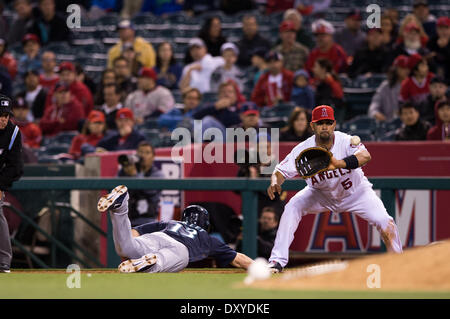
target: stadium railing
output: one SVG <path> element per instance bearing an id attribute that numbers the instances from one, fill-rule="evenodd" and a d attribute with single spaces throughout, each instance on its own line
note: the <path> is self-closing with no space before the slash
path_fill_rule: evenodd
<path id="1" fill-rule="evenodd" d="M 102 178 L 56 178 L 24 178 L 14 184 L 12 190 L 102 190 L 111 189 L 120 184 L 124 184 L 130 189 L 154 189 L 210 191 L 225 190 L 242 192 L 243 235 L 243 252 L 253 258 L 257 256 L 257 192 L 266 190 L 269 184 L 270 179 L 224 178 L 191 178 L 179 180 L 161 179 Z M 373 178 L 369 179 L 375 189 L 381 189 L 381 197 L 388 212 L 393 215 L 395 211 L 395 189 L 415 189 L 450 190 L 450 178 L 443 177 L 441 178 Z M 108 239 L 107 267 L 116 267 L 120 260 L 115 252 L 111 230 L 106 235 Z M 283 185 L 284 190 L 294 191 L 302 189 L 306 185 L 305 181 L 298 179 L 286 181 Z M 108 229 L 112 226 L 109 220 Z"/>

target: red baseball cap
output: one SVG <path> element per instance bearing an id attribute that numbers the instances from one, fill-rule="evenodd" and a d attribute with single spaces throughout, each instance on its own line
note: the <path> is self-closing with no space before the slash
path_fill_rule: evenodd
<path id="1" fill-rule="evenodd" d="M 450 27 L 450 18 L 448 17 L 441 17 L 437 20 L 436 24 L 439 28 L 439 26 L 443 26 Z"/>
<path id="2" fill-rule="evenodd" d="M 38 43 L 39 45 L 40 43 L 40 41 L 37 35 L 30 33 L 27 34 L 23 37 L 22 42 L 24 44 L 29 41 L 34 41 Z"/>
<path id="3" fill-rule="evenodd" d="M 393 63 L 394 66 L 396 67 L 409 68 L 408 60 L 408 56 L 404 55 L 400 55 L 396 57 Z"/>
<path id="4" fill-rule="evenodd" d="M 416 53 L 411 55 L 408 58 L 408 67 L 411 69 L 413 69 L 423 58 L 420 54 Z"/>
<path id="5" fill-rule="evenodd" d="M 130 119 L 134 119 L 134 115 L 131 109 L 127 108 L 122 108 L 118 110 L 116 114 L 116 119 L 123 119 L 127 118 Z"/>
<path id="6" fill-rule="evenodd" d="M 139 72 L 138 76 L 140 77 L 144 77 L 151 78 L 156 81 L 157 79 L 157 75 L 153 68 L 146 67 L 142 67 Z"/>
<path id="7" fill-rule="evenodd" d="M 245 102 L 241 107 L 239 110 L 240 114 L 247 115 L 253 114 L 255 115 L 259 115 L 259 109 L 258 107 L 255 103 L 251 102 Z"/>
<path id="8" fill-rule="evenodd" d="M 406 25 L 404 30 L 405 32 L 409 32 L 413 30 L 418 31 L 416 32 L 420 32 L 420 28 L 419 27 L 416 23 L 412 21 L 413 22 L 410 22 Z"/>
<path id="9" fill-rule="evenodd" d="M 60 73 L 61 72 L 65 70 L 68 70 L 74 72 L 76 71 L 74 64 L 70 62 L 62 62 L 61 64 L 60 62 L 59 69 L 58 67 Z"/>
<path id="10" fill-rule="evenodd" d="M 70 87 L 66 84 L 62 82 L 59 82 L 55 84 L 54 91 L 55 92 L 70 91 Z"/>
<path id="11" fill-rule="evenodd" d="M 313 109 L 312 114 L 312 121 L 310 122 L 317 122 L 321 120 L 330 120 L 335 121 L 333 108 L 327 105 L 320 105 Z"/>
<path id="12" fill-rule="evenodd" d="M 296 29 L 294 23 L 291 21 L 286 20 L 281 23 L 279 28 L 279 32 L 292 31 L 296 31 Z"/>
<path id="13" fill-rule="evenodd" d="M 103 112 L 95 110 L 92 110 L 89 114 L 87 119 L 88 119 L 89 122 L 105 122 L 105 116 Z"/>

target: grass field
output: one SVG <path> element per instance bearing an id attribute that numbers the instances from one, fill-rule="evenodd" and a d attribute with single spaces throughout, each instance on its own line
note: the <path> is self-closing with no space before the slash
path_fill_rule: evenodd
<path id="1" fill-rule="evenodd" d="M 169 274 L 123 274 L 101 270 L 82 270 L 80 278 L 81 288 L 68 288 L 66 282 L 69 276 L 64 270 L 44 271 L 14 271 L 9 274 L 0 274 L 0 299 L 13 298 L 89 298 L 95 298 L 172 299 L 275 299 L 281 298 L 290 299 L 311 298 L 315 299 L 328 298 L 442 298 L 450 298 L 450 292 L 388 292 L 379 290 L 367 291 L 297 291 L 263 290 L 245 287 L 238 287 L 247 274 L 234 271 L 222 271 L 199 269 L 195 270 L 191 269 L 181 273 Z"/>

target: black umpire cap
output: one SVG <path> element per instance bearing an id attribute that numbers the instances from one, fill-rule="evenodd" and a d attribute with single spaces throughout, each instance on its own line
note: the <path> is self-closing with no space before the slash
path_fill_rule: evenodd
<path id="1" fill-rule="evenodd" d="M 7 96 L 0 94 L 0 115 L 2 114 L 9 113 L 11 116 L 12 114 L 12 100 Z"/>

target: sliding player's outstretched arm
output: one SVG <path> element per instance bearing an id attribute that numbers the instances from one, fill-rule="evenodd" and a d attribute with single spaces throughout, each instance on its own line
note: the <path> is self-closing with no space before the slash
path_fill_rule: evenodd
<path id="1" fill-rule="evenodd" d="M 231 265 L 238 268 L 242 268 L 246 270 L 247 270 L 251 263 L 253 263 L 253 259 L 252 259 L 244 254 L 240 253 L 237 253 L 235 258 L 234 259 L 231 263 Z"/>

